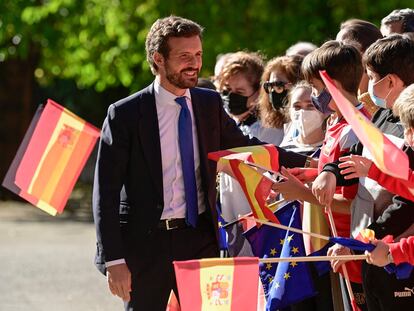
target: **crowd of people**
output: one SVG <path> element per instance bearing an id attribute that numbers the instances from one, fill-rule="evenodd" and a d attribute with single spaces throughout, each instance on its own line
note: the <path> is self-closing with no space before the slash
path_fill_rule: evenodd
<path id="1" fill-rule="evenodd" d="M 147 38 L 147 57 L 156 78 L 150 87 L 112 105 L 103 127 L 96 172 L 94 195 L 94 212 L 98 238 L 97 264 L 102 272 L 107 274 L 110 291 L 125 300 L 125 310 L 161 310 L 165 304 L 170 290 L 177 292 L 171 261 L 217 256 L 215 233 L 217 229 L 216 201 L 218 199 L 224 221 L 231 222 L 250 211 L 249 204 L 236 180 L 222 172 L 217 179 L 219 196 L 216 200 L 216 181 L 214 169 L 205 156 L 209 152 L 236 147 L 268 143 L 277 146 L 284 181 L 273 184 L 271 199 L 300 200 L 305 208 L 318 209 L 322 214 L 327 206 L 332 210 L 333 222 L 329 224 L 342 237 L 357 237 L 361 230 L 368 228 L 375 232 L 375 248 L 368 256 L 366 262 L 332 260 L 331 265 L 335 273 L 345 267 L 360 310 L 410 310 L 414 305 L 414 273 L 405 279 L 399 279 L 381 268 L 390 263 L 414 263 L 414 140 L 414 9 L 393 10 L 382 20 L 380 28 L 368 21 L 353 19 L 341 23 L 336 39 L 325 42 L 319 47 L 309 42 L 300 42 L 289 48 L 285 54 L 267 60 L 258 52 L 236 51 L 218 56 L 213 77 L 196 79 L 201 66 L 201 27 L 195 23 L 178 17 L 161 19 L 154 23 Z M 361 143 L 333 100 L 320 75 L 320 70 L 325 70 L 348 101 L 408 155 L 410 164 L 409 179 L 405 181 L 385 174 L 373 162 L 370 153 Z M 319 295 L 291 306 L 289 310 L 335 310 L 332 296 L 335 281 L 339 284 L 344 311 L 352 308 L 344 278 L 330 272 L 324 275 L 312 274 Z M 228 242 L 230 256 L 253 256 L 241 233 L 234 234 Z M 181 136 L 188 116 L 186 141 L 195 141 L 189 147 L 194 156 L 189 163 L 183 155 L 186 144 Z M 348 248 L 334 244 L 327 254 L 335 256 L 353 253 Z M 164 284 L 155 291 L 154 277 Z M 190 210 L 196 208 L 196 215 L 191 220 Z M 241 225 L 237 224 L 237 233 L 242 231 Z M 181 97 L 187 105 L 178 102 Z"/>

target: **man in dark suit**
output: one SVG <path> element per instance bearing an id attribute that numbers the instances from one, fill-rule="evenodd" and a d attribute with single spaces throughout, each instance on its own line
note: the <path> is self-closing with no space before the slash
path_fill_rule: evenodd
<path id="1" fill-rule="evenodd" d="M 224 111 L 219 94 L 211 90 L 195 88 L 202 61 L 201 27 L 192 21 L 178 17 L 172 16 L 155 21 L 146 38 L 147 59 L 156 78 L 150 86 L 110 106 L 103 125 L 96 167 L 93 198 L 94 215 L 97 232 L 97 250 L 96 263 L 100 271 L 106 275 L 111 292 L 125 300 L 125 310 L 165 310 L 171 288 L 176 292 L 176 284 L 172 261 L 185 260 L 219 256 L 216 236 L 217 220 L 215 209 L 215 164 L 207 159 L 208 152 L 240 146 L 260 144 L 258 140 L 246 138 Z M 306 157 L 289 153 L 288 163 L 286 152 L 280 149 L 280 158 L 284 165 L 289 167 L 305 165 Z"/>

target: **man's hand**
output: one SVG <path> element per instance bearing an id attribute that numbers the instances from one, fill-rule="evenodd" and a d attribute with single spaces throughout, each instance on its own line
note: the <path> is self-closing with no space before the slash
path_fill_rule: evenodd
<path id="1" fill-rule="evenodd" d="M 367 256 L 369 257 L 365 260 L 370 264 L 372 264 L 381 267 L 385 266 L 390 263 L 388 256 L 389 248 L 388 244 L 387 244 L 380 240 L 374 240 L 370 242 L 375 245 L 376 245 L 376 248 L 371 252 L 366 251 L 365 254 L 369 255 Z"/>
<path id="2" fill-rule="evenodd" d="M 305 168 L 295 167 L 297 168 L 292 168 L 288 169 L 288 172 L 304 183 L 312 182 L 318 176 L 318 172 L 317 168 Z"/>
<path id="3" fill-rule="evenodd" d="M 322 206 L 330 206 L 334 196 L 336 188 L 336 176 L 330 172 L 322 171 L 315 180 L 312 185 L 312 193 Z"/>
<path id="4" fill-rule="evenodd" d="M 336 244 L 331 247 L 328 250 L 327 254 L 328 256 L 351 255 L 351 253 L 350 249 L 338 244 Z M 338 272 L 340 268 L 346 261 L 342 260 L 331 260 L 331 266 L 334 272 Z"/>
<path id="5" fill-rule="evenodd" d="M 288 170 L 282 167 L 281 172 L 285 179 L 280 182 L 272 184 L 272 189 L 277 192 L 282 194 L 285 200 L 303 200 L 303 194 L 308 190 L 303 183 L 294 176 L 289 173 Z"/>
<path id="6" fill-rule="evenodd" d="M 107 267 L 107 279 L 109 288 L 112 294 L 118 296 L 125 301 L 130 301 L 131 281 L 131 274 L 126 264 L 124 262 L 123 264 L 119 264 Z"/>
<path id="7" fill-rule="evenodd" d="M 372 164 L 372 161 L 362 156 L 356 155 L 346 156 L 338 158 L 342 163 L 337 166 L 341 169 L 343 169 L 339 172 L 343 175 L 349 174 L 350 175 L 344 176 L 345 180 L 362 177 L 366 177 Z"/>

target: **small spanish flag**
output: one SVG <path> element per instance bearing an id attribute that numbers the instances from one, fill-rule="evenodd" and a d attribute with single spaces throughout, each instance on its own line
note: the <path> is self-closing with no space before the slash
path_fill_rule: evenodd
<path id="1" fill-rule="evenodd" d="M 48 98 L 47 104 L 38 108 L 35 115 L 3 182 L 3 186 L 20 196 L 39 208 L 52 215 L 62 213 L 71 192 L 99 136 L 100 131 L 68 110 Z"/>
<path id="2" fill-rule="evenodd" d="M 258 275 L 259 271 L 258 258 L 252 257 L 237 257 L 233 258 L 218 258 L 184 261 L 174 261 L 174 267 L 176 276 L 181 308 L 182 311 L 188 311 L 207 310 L 211 311 L 252 310 L 256 310 L 258 305 Z"/>
<path id="3" fill-rule="evenodd" d="M 266 170 L 276 172 L 279 170 L 278 152 L 274 145 L 267 145 L 262 145 L 236 148 L 214 152 L 208 154 L 209 159 L 217 161 L 217 171 L 226 173 L 238 181 L 248 201 L 255 218 L 271 221 L 275 223 L 279 223 L 266 201 L 270 193 L 273 182 L 261 173 Z M 256 165 L 259 167 L 253 167 L 250 165 Z"/>

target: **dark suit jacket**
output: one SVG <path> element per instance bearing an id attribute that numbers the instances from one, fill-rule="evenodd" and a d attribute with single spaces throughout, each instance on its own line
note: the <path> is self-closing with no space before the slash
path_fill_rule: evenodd
<path id="1" fill-rule="evenodd" d="M 96 263 L 100 271 L 105 273 L 104 262 L 124 258 L 128 250 L 141 244 L 152 229 L 158 225 L 163 209 L 163 179 L 159 131 L 153 84 L 150 86 L 134 94 L 111 105 L 103 125 L 96 166 L 93 196 L 93 208 L 97 234 L 97 250 Z M 207 210 L 211 213 L 212 219 L 216 220 L 215 198 L 216 194 L 215 184 L 216 166 L 214 162 L 208 161 L 207 156 L 209 152 L 241 146 L 261 144 L 258 139 L 250 139 L 241 133 L 234 121 L 230 119 L 223 109 L 221 98 L 217 92 L 193 87 L 190 91 L 198 138 L 202 187 L 206 197 Z M 304 165 L 306 157 L 294 154 L 289 156 L 288 167 Z M 279 148 L 279 158 L 287 159 L 284 151 Z M 217 221 L 212 222 L 217 226 Z"/>

